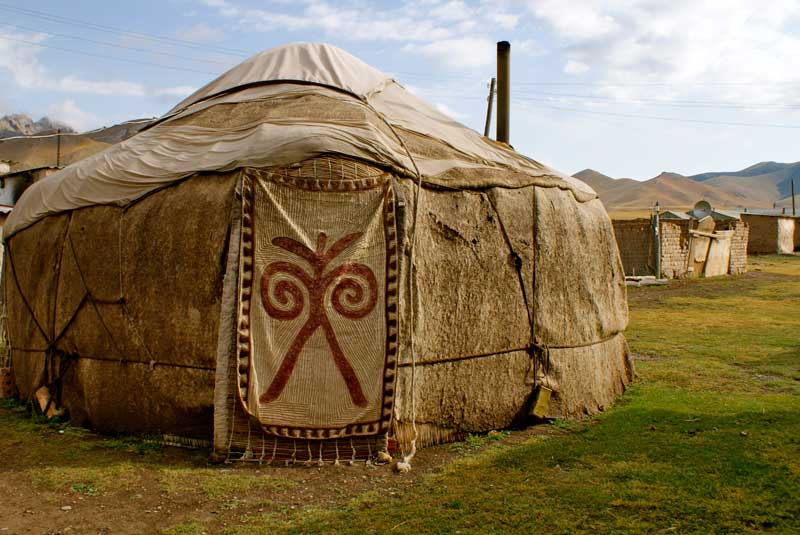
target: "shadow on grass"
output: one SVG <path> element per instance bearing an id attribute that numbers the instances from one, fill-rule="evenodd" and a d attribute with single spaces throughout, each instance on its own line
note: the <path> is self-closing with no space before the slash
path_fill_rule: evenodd
<path id="1" fill-rule="evenodd" d="M 795 489 L 800 488 L 800 424 L 797 415 L 800 403 L 791 396 L 762 396 L 759 400 L 742 393 L 722 400 L 718 394 L 677 391 L 650 387 L 637 387 L 614 409 L 594 420 L 572 426 L 572 433 L 556 436 L 538 436 L 519 446 L 497 445 L 453 463 L 402 496 L 382 497 L 336 510 L 307 510 L 279 525 L 272 525 L 271 532 L 302 533 L 619 533 L 718 533 L 767 530 L 790 534 L 800 530 L 800 500 Z M 231 534 L 251 532 L 231 530 Z"/>

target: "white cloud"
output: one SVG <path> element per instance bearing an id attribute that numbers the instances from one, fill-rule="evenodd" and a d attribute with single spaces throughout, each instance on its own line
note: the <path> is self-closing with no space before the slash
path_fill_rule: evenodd
<path id="1" fill-rule="evenodd" d="M 589 66 L 582 62 L 572 59 L 568 59 L 566 65 L 565 63 L 564 71 L 566 74 L 577 75 L 581 75 L 585 73 L 589 70 Z"/>
<path id="2" fill-rule="evenodd" d="M 520 18 L 520 15 L 492 11 L 486 14 L 487 18 L 496 26 L 506 30 L 510 30 L 515 28 Z"/>
<path id="3" fill-rule="evenodd" d="M 512 52 L 519 53 L 531 57 L 540 56 L 545 54 L 548 52 L 535 41 L 531 39 L 525 39 L 512 42 Z"/>
<path id="4" fill-rule="evenodd" d="M 326 0 L 306 0 L 299 2 L 273 1 L 268 8 L 253 8 L 237 4 L 232 0 L 200 0 L 203 4 L 216 9 L 218 15 L 229 20 L 243 29 L 264 32 L 286 31 L 293 32 L 319 32 L 325 36 L 352 41 L 396 42 L 405 43 L 404 50 L 428 57 L 450 68 L 485 66 L 493 61 L 495 40 L 488 38 L 487 33 L 499 30 L 510 31 L 516 27 L 521 17 L 521 13 L 512 13 L 505 2 L 450 0 L 443 1 L 411 0 L 385 7 L 371 3 L 366 4 L 361 0 L 343 0 L 337 3 Z"/>
<path id="5" fill-rule="evenodd" d="M 458 0 L 452 0 L 434 7 L 430 12 L 430 16 L 445 21 L 461 21 L 471 17 L 471 10 L 467 8 L 466 4 L 462 1 Z"/>
<path id="6" fill-rule="evenodd" d="M 42 34 L 25 34 L 0 31 L 0 69 L 8 70 L 16 83 L 23 87 L 34 87 L 44 76 L 44 72 L 37 59 L 38 48 L 20 41 L 25 41 L 36 43 L 44 41 L 47 37 Z"/>
<path id="7" fill-rule="evenodd" d="M 358 41 L 423 41 L 447 38 L 452 34 L 451 30 L 429 18 L 418 18 L 403 9 L 388 10 L 381 12 L 374 8 L 364 9 L 363 5 L 333 5 L 321 0 L 311 0 L 300 12 L 290 13 L 261 9 L 240 8 L 227 3 L 219 11 L 220 15 L 233 19 L 243 27 L 264 32 L 280 30 L 298 31 L 303 30 L 319 30 L 329 36 Z"/>
<path id="8" fill-rule="evenodd" d="M 222 29 L 209 26 L 203 23 L 199 23 L 190 27 L 179 29 L 175 32 L 176 37 L 183 40 L 197 42 L 208 42 L 221 41 L 224 37 L 224 33 Z"/>
<path id="9" fill-rule="evenodd" d="M 431 42 L 442 39 L 473 36 L 488 20 L 493 28 L 511 29 L 515 27 L 520 15 L 507 12 L 504 6 L 486 2 L 468 3 L 462 0 L 453 0 L 441 3 L 408 1 L 398 7 L 384 8 L 371 4 L 367 10 L 363 2 L 353 0 L 334 3 L 323 0 L 309 0 L 300 3 L 302 7 L 298 9 L 295 3 L 274 3 L 270 9 L 240 7 L 226 0 L 202 0 L 204 4 L 216 8 L 221 16 L 235 21 L 242 27 L 265 32 L 281 30 L 287 31 L 320 30 L 326 35 L 356 41 L 388 41 Z"/>
<path id="10" fill-rule="evenodd" d="M 662 98 L 666 100 L 696 96 L 722 102 L 750 102 L 761 104 L 795 102 L 799 96 L 800 71 L 792 67 L 800 56 L 800 35 L 796 30 L 800 17 L 800 3 L 795 0 L 766 0 L 762 2 L 747 0 L 673 0 L 668 3 L 639 0 L 620 2 L 613 0 L 572 0 L 567 10 L 558 0 L 536 0 L 529 3 L 531 12 L 550 27 L 566 47 L 567 61 L 565 72 L 580 75 L 581 65 L 590 65 L 597 82 L 607 84 L 601 93 L 621 100 L 636 98 Z"/>
<path id="11" fill-rule="evenodd" d="M 436 41 L 424 44 L 409 44 L 405 46 L 404 50 L 421 54 L 448 68 L 461 70 L 467 68 L 483 67 L 495 63 L 496 43 L 486 38 L 463 37 L 463 38 L 448 39 Z"/>
<path id="12" fill-rule="evenodd" d="M 92 81 L 86 80 L 73 76 L 67 76 L 52 80 L 43 80 L 41 81 L 45 88 L 67 92 L 96 94 L 101 95 L 144 96 L 146 93 L 145 88 L 141 84 L 124 81 Z"/>
<path id="13" fill-rule="evenodd" d="M 144 96 L 146 92 L 141 84 L 117 80 L 99 81 L 85 80 L 75 76 L 56 77 L 49 73 L 38 60 L 39 48 L 24 42 L 38 43 L 45 40 L 46 36 L 39 34 L 28 34 L 4 33 L 0 32 L 0 70 L 7 70 L 16 84 L 22 88 L 105 95 Z M 3 39 L 4 35 L 10 39 Z"/>
<path id="14" fill-rule="evenodd" d="M 628 6 L 627 2 L 619 3 L 612 0 L 570 0 L 567 6 L 563 0 L 535 0 L 529 3 L 531 11 L 538 17 L 546 21 L 564 38 L 581 41 L 589 39 L 595 39 L 617 31 L 621 28 L 611 13 L 605 8 L 609 4 L 615 4 L 619 10 L 624 12 Z"/>
<path id="15" fill-rule="evenodd" d="M 168 87 L 157 89 L 154 92 L 155 95 L 160 96 L 164 96 L 185 97 L 195 92 L 197 88 L 190 86 L 175 86 L 173 87 Z"/>
<path id="16" fill-rule="evenodd" d="M 467 116 L 463 114 L 455 111 L 446 105 L 442 103 L 436 103 L 435 106 L 437 110 L 446 115 L 454 119 L 463 120 Z"/>
<path id="17" fill-rule="evenodd" d="M 487 22 L 491 23 L 492 27 L 507 30 L 513 29 L 517 24 L 520 18 L 519 14 L 507 12 L 503 4 L 496 2 L 488 2 L 468 3 L 462 0 L 450 0 L 443 3 L 435 4 L 429 9 L 419 9 L 419 16 L 426 18 L 432 18 L 444 23 L 458 23 L 457 30 L 468 31 Z"/>
<path id="18" fill-rule="evenodd" d="M 102 119 L 96 115 L 80 109 L 73 100 L 66 100 L 60 103 L 53 104 L 48 107 L 48 116 L 51 118 L 66 124 L 78 131 L 85 131 L 100 126 L 104 124 Z"/>

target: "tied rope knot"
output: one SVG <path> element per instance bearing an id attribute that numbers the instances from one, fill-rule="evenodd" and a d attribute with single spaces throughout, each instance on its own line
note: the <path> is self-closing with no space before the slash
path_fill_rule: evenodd
<path id="1" fill-rule="evenodd" d="M 539 337 L 535 337 L 528 349 L 530 360 L 529 369 L 525 379 L 525 384 L 534 385 L 538 383 L 537 376 L 541 366 L 543 374 L 549 373 L 550 364 L 550 346 Z"/>

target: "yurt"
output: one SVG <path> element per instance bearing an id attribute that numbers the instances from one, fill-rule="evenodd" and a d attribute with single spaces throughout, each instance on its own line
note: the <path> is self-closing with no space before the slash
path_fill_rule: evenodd
<path id="1" fill-rule="evenodd" d="M 181 437 L 211 441 L 217 458 L 269 462 L 277 459 L 323 462 L 369 458 L 395 444 L 406 453 L 414 440 L 418 447 L 529 422 L 531 417 L 563 418 L 595 413 L 611 405 L 633 377 L 632 365 L 623 333 L 628 320 L 624 276 L 610 220 L 592 188 L 484 137 L 447 117 L 389 77 L 336 47 L 322 44 L 294 44 L 257 54 L 203 87 L 137 135 L 34 184 L 25 192 L 6 223 L 3 290 L 12 365 L 21 399 L 31 399 L 46 386 L 54 406 L 65 408 L 73 422 L 101 431 Z"/>

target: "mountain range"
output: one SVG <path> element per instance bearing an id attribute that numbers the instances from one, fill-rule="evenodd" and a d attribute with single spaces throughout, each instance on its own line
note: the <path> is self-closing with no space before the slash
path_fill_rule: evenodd
<path id="1" fill-rule="evenodd" d="M 73 129 L 67 125 L 58 121 L 53 120 L 48 117 L 43 117 L 37 121 L 25 114 L 12 114 L 0 117 L 0 139 L 17 136 L 29 136 L 41 134 L 55 133 L 59 129 L 64 133 L 74 133 Z"/>
<path id="2" fill-rule="evenodd" d="M 791 205 L 791 184 L 794 179 L 797 196 L 796 201 L 800 202 L 800 162 L 790 163 L 762 162 L 739 171 L 709 172 L 688 176 L 668 172 L 664 172 L 649 180 L 639 181 L 629 178 L 613 178 L 591 169 L 586 169 L 573 175 L 593 187 L 609 212 L 648 210 L 657 200 L 663 208 L 688 209 L 701 199 L 707 200 L 716 208 L 768 208 Z"/>

